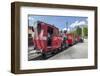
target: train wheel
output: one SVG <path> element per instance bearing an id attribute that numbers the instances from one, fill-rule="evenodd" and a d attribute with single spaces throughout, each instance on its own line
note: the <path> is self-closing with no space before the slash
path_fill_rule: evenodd
<path id="1" fill-rule="evenodd" d="M 54 50 L 50 53 L 53 55 L 57 52 Z"/>
<path id="2" fill-rule="evenodd" d="M 54 55 L 55 54 L 58 52 L 58 49 L 55 49 L 50 53 Z"/>
<path id="3" fill-rule="evenodd" d="M 42 53 L 42 58 L 45 59 L 47 58 L 47 54 L 46 53 Z"/>

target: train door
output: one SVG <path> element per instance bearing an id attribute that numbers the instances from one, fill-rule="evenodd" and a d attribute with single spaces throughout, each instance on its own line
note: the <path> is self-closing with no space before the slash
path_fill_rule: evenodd
<path id="1" fill-rule="evenodd" d="M 52 46 L 52 41 L 53 29 L 52 27 L 48 26 L 47 33 L 47 46 Z"/>

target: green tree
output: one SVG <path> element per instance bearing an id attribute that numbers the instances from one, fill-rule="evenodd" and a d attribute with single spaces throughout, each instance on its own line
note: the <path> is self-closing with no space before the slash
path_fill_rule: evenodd
<path id="1" fill-rule="evenodd" d="M 79 36 L 83 35 L 82 34 L 82 29 L 78 26 L 76 30 L 76 34 Z"/>
<path id="2" fill-rule="evenodd" d="M 83 29 L 84 36 L 87 37 L 88 35 L 88 29 L 89 28 L 85 27 Z"/>

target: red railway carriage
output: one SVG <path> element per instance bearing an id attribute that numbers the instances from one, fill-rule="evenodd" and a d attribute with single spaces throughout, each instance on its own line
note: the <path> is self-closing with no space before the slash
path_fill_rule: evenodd
<path id="1" fill-rule="evenodd" d="M 74 34 L 67 34 L 67 41 L 68 45 L 73 45 L 74 44 L 74 40 L 75 40 Z"/>
<path id="2" fill-rule="evenodd" d="M 63 44 L 64 48 L 68 47 L 69 45 L 73 45 L 75 42 L 75 35 L 71 33 L 64 32 L 63 37 L 62 35 L 63 39 Z"/>
<path id="3" fill-rule="evenodd" d="M 68 45 L 72 45 L 78 42 L 83 42 L 83 38 L 82 40 L 81 36 L 78 36 L 74 34 L 70 33 L 65 35 L 67 36 L 67 38 L 66 42 Z"/>
<path id="4" fill-rule="evenodd" d="M 59 29 L 56 27 L 52 25 L 39 21 L 37 23 L 37 36 L 36 34 L 34 38 L 34 42 L 36 49 L 42 50 L 40 51 L 44 54 L 48 52 L 52 52 L 56 50 L 55 49 L 61 48 L 62 39 L 59 34 Z"/>
<path id="5" fill-rule="evenodd" d="M 81 36 L 77 36 L 77 42 L 84 42 L 84 40 Z"/>

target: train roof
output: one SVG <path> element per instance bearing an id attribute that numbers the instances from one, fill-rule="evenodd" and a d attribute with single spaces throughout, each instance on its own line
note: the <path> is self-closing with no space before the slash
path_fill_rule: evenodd
<path id="1" fill-rule="evenodd" d="M 40 21 L 36 21 L 39 23 L 42 23 L 50 27 L 58 29 L 60 28 L 58 28 L 53 25 Z"/>

